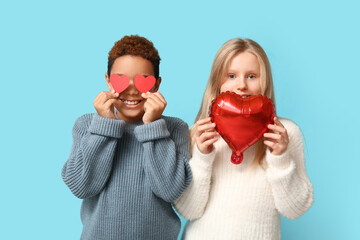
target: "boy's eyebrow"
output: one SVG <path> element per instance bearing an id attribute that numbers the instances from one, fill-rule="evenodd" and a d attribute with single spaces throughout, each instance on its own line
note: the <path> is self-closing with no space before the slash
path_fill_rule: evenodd
<path id="1" fill-rule="evenodd" d="M 155 76 L 152 74 L 138 74 L 136 75 L 141 75 L 145 77 L 145 78 L 149 76 Z M 120 76 L 126 75 L 127 76 L 126 74 L 120 73 L 112 73 L 117 75 Z"/>
<path id="2" fill-rule="evenodd" d="M 136 74 L 138 75 L 149 76 L 153 74 L 149 74 L 145 73 L 146 74 Z M 126 74 L 120 73 L 113 73 L 118 75 L 120 75 L 118 76 L 124 75 Z"/>
<path id="3" fill-rule="evenodd" d="M 141 75 L 145 77 L 152 76 L 154 76 L 154 74 L 150 74 L 144 73 L 146 74 L 138 74 L 136 75 Z"/>

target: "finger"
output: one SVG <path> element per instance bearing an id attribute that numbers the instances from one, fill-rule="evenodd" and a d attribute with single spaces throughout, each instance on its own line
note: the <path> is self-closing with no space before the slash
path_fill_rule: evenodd
<path id="1" fill-rule="evenodd" d="M 151 105 L 152 106 L 156 107 L 159 103 L 154 99 L 153 98 L 150 98 L 146 99 L 145 105 L 147 103 Z"/>
<path id="2" fill-rule="evenodd" d="M 107 96 L 104 91 L 103 91 L 99 93 L 95 100 L 97 104 L 101 104 L 101 105 L 105 103 L 107 99 Z"/>
<path id="3" fill-rule="evenodd" d="M 215 125 L 214 123 L 207 123 L 209 124 L 199 126 L 198 128 L 197 126 L 196 132 L 198 136 L 199 136 L 204 133 L 207 132 L 216 132 Z"/>
<path id="4" fill-rule="evenodd" d="M 160 108 L 165 108 L 167 104 L 165 100 L 160 93 L 151 93 L 149 92 L 144 95 L 147 100 L 152 99 L 156 102 L 162 107 Z"/>
<path id="5" fill-rule="evenodd" d="M 102 96 L 102 95 L 100 92 L 95 98 L 93 102 L 94 104 L 97 103 Z"/>
<path id="6" fill-rule="evenodd" d="M 279 121 L 278 117 L 274 117 L 274 122 L 275 124 L 284 128 L 283 124 Z"/>
<path id="7" fill-rule="evenodd" d="M 281 135 L 276 133 L 264 133 L 264 137 L 266 138 L 275 139 L 273 140 L 278 140 L 278 142 L 281 138 Z"/>
<path id="8" fill-rule="evenodd" d="M 202 143 L 204 146 L 205 147 L 207 148 L 208 147 L 215 143 L 215 142 L 219 140 L 219 137 L 217 137 L 209 139 Z"/>
<path id="9" fill-rule="evenodd" d="M 111 99 L 107 100 L 104 104 L 104 107 L 107 109 L 109 109 L 115 104 L 116 100 L 117 99 Z"/>
<path id="10" fill-rule="evenodd" d="M 101 94 L 103 98 L 108 99 L 113 98 L 117 98 L 119 95 L 119 93 L 117 93 L 114 91 L 106 92 L 108 91 L 102 91 Z"/>
<path id="11" fill-rule="evenodd" d="M 206 132 L 212 132 L 216 131 L 215 128 L 215 123 L 206 123 L 208 124 L 201 125 L 196 127 L 196 135 L 199 136 L 203 133 Z"/>
<path id="12" fill-rule="evenodd" d="M 150 92 L 146 92 L 148 93 L 142 93 L 141 96 L 142 97 L 146 99 L 148 99 L 150 96 Z"/>
<path id="13" fill-rule="evenodd" d="M 109 92 L 105 92 L 108 97 L 111 98 L 118 98 L 119 97 L 119 93 L 115 92 L 115 90 L 113 90 Z"/>
<path id="14" fill-rule="evenodd" d="M 147 100 L 150 100 L 151 99 L 155 102 L 160 106 L 162 107 L 162 108 L 166 106 L 166 101 L 161 99 L 159 96 L 153 93 L 152 92 Z"/>
<path id="15" fill-rule="evenodd" d="M 163 103 L 166 105 L 167 103 L 163 95 L 159 92 L 154 92 L 156 93 L 151 94 L 158 99 Z"/>
<path id="16" fill-rule="evenodd" d="M 208 140 L 209 139 L 216 137 L 218 137 L 219 134 L 216 132 L 206 132 L 202 134 L 201 134 L 199 138 L 199 141 L 202 143 Z"/>
<path id="17" fill-rule="evenodd" d="M 147 112 L 153 112 L 158 111 L 156 110 L 160 107 L 159 106 L 153 99 L 147 99 L 145 103 L 144 104 L 144 111 Z"/>
<path id="18" fill-rule="evenodd" d="M 286 133 L 286 129 L 283 127 L 271 124 L 269 124 L 268 127 L 270 130 L 276 131 L 280 133 L 284 133 L 282 134 Z"/>
<path id="19" fill-rule="evenodd" d="M 107 101 L 111 100 L 109 99 L 115 100 L 117 99 L 112 93 L 108 92 L 104 92 L 99 100 L 99 104 L 108 106 Z"/>
<path id="20" fill-rule="evenodd" d="M 264 144 L 272 149 L 275 149 L 273 148 L 277 145 L 273 142 L 268 140 L 266 140 L 265 139 Z"/>
<path id="21" fill-rule="evenodd" d="M 149 109 L 153 109 L 157 106 L 152 102 L 154 101 L 149 101 L 148 98 L 144 104 L 144 109 L 145 111 L 149 111 Z"/>
<path id="22" fill-rule="evenodd" d="M 216 136 L 212 136 L 208 138 L 206 138 L 196 137 L 196 144 L 201 147 L 205 146 L 204 145 L 204 144 L 214 141 L 214 142 L 218 140 L 219 139 L 219 135 L 214 135 Z"/>
<path id="23" fill-rule="evenodd" d="M 205 118 L 197 121 L 196 124 L 198 126 L 205 124 L 209 122 L 211 122 L 211 118 L 209 117 L 207 118 Z"/>

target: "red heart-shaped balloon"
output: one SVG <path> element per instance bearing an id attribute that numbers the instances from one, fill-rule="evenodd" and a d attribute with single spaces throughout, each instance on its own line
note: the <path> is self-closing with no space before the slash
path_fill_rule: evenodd
<path id="1" fill-rule="evenodd" d="M 116 74 L 112 74 L 110 77 L 110 82 L 112 86 L 115 91 L 115 92 L 120 93 L 124 91 L 129 85 L 130 81 L 128 76 L 126 75 L 122 75 L 120 76 Z"/>
<path id="2" fill-rule="evenodd" d="M 137 75 L 136 77 L 135 75 L 134 82 L 135 86 L 140 92 L 145 93 L 151 90 L 153 86 L 154 86 L 156 81 L 155 77 L 151 75 L 146 77 L 145 77 L 142 75 Z"/>
<path id="3" fill-rule="evenodd" d="M 223 92 L 214 99 L 210 108 L 210 113 L 211 121 L 216 124 L 215 128 L 232 150 L 231 162 L 235 164 L 240 164 L 243 159 L 243 152 L 250 146 L 263 136 L 264 133 L 268 130 L 267 126 L 272 123 L 275 116 L 275 109 L 272 100 L 262 95 L 254 95 L 244 98 L 242 96 L 232 92 Z"/>

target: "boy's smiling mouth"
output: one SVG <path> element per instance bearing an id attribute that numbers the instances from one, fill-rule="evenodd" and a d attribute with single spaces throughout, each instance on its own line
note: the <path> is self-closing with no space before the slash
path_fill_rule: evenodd
<path id="1" fill-rule="evenodd" d="M 134 100 L 120 99 L 121 101 L 127 105 L 132 106 L 130 107 L 134 107 L 136 106 L 141 102 L 143 101 L 141 100 Z"/>

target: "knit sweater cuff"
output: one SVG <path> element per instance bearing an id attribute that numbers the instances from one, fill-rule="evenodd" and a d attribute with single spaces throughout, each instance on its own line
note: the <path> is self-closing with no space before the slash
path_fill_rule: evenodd
<path id="1" fill-rule="evenodd" d="M 205 154 L 201 153 L 197 146 L 197 144 L 194 144 L 193 151 L 193 155 L 192 160 L 194 165 L 195 163 L 198 167 L 209 170 L 212 169 L 212 165 L 214 161 L 216 152 L 215 149 L 211 152 L 207 154 Z"/>
<path id="2" fill-rule="evenodd" d="M 285 169 L 290 167 L 291 163 L 290 155 L 288 150 L 287 150 L 283 153 L 280 155 L 273 155 L 270 151 L 268 147 L 266 150 L 266 160 L 270 168 L 277 169 Z"/>
<path id="3" fill-rule="evenodd" d="M 164 119 L 160 119 L 153 122 L 145 124 L 139 126 L 134 129 L 134 133 L 139 142 L 144 142 L 165 138 L 170 136 L 170 135 L 169 131 L 168 131 L 166 123 Z"/>
<path id="4" fill-rule="evenodd" d="M 123 127 L 125 123 L 123 120 L 110 119 L 110 118 L 103 117 L 95 113 L 91 121 L 91 123 L 89 128 L 89 132 L 94 134 L 115 138 L 121 138 L 123 133 Z"/>

